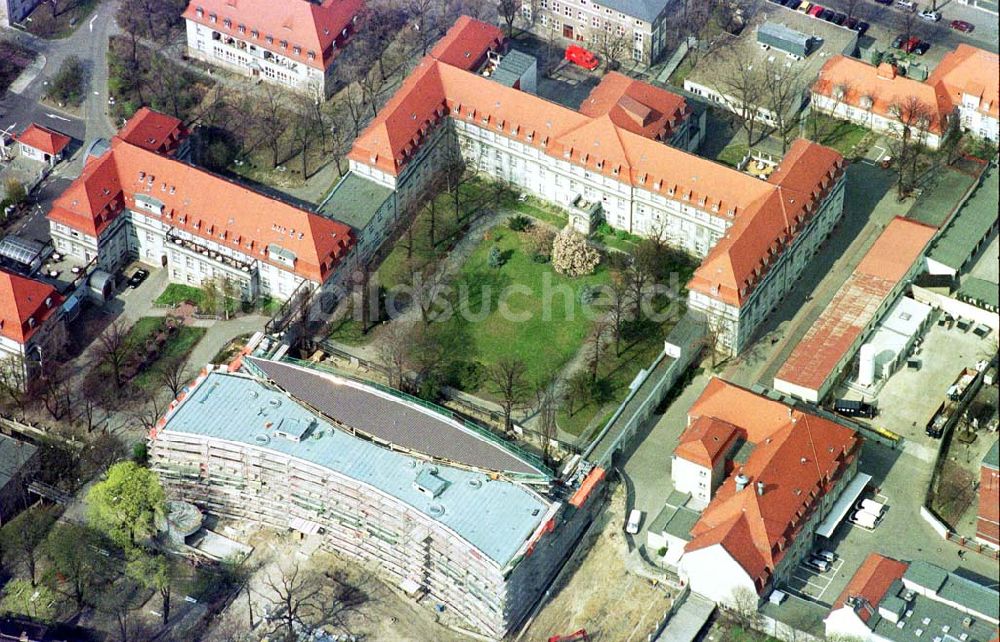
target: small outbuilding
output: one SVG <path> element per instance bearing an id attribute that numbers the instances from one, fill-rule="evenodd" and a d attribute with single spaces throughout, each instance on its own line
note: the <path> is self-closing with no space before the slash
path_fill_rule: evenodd
<path id="1" fill-rule="evenodd" d="M 16 137 L 20 153 L 25 157 L 45 163 L 50 167 L 54 167 L 57 163 L 63 159 L 63 153 L 71 141 L 70 137 L 45 127 L 33 123 Z"/>

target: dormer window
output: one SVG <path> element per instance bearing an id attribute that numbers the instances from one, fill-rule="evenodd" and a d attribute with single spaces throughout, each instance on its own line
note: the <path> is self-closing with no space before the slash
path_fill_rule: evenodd
<path id="1" fill-rule="evenodd" d="M 274 40 L 272 36 L 271 35 L 267 35 L 265 38 L 266 43 L 269 44 L 273 44 Z"/>
<path id="2" fill-rule="evenodd" d="M 315 60 L 316 56 L 315 52 L 311 51 L 310 50 L 307 54 L 307 59 L 311 61 Z"/>
<path id="3" fill-rule="evenodd" d="M 36 324 L 34 317 L 29 317 L 27 320 L 27 324 L 29 328 L 34 328 Z"/>
<path id="4" fill-rule="evenodd" d="M 210 23 L 216 23 L 217 21 L 217 15 L 213 13 L 209 15 L 209 19 Z"/>
<path id="5" fill-rule="evenodd" d="M 250 34 L 252 39 L 257 39 L 261 36 L 260 35 L 258 30 L 254 29 L 255 30 L 251 30 Z"/>
<path id="6" fill-rule="evenodd" d="M 246 33 L 246 29 L 245 25 L 240 24 L 239 26 L 238 24 L 238 31 L 240 34 L 244 34 Z"/>
<path id="7" fill-rule="evenodd" d="M 226 18 L 223 22 L 224 27 L 228 29 L 232 27 L 232 22 L 230 19 Z"/>
<path id="8" fill-rule="evenodd" d="M 204 14 L 204 11 L 202 7 L 198 7 L 196 10 L 196 16 L 199 18 L 203 18 Z"/>
<path id="9" fill-rule="evenodd" d="M 281 40 L 279 44 L 280 48 L 284 50 L 287 49 L 288 45 L 288 42 L 284 40 Z"/>
<path id="10" fill-rule="evenodd" d="M 52 298 L 48 296 L 45 300 L 45 304 L 46 308 L 51 308 L 52 306 Z"/>
<path id="11" fill-rule="evenodd" d="M 301 47 L 297 46 L 294 46 L 293 49 L 293 53 L 296 55 L 301 55 Z"/>

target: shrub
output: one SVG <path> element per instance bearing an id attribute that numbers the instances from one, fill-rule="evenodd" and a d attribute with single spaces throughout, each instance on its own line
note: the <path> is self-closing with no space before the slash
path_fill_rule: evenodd
<path id="1" fill-rule="evenodd" d="M 19 204 L 27 200 L 27 193 L 23 184 L 19 181 L 13 178 L 10 178 L 5 181 L 6 202 L 10 204 Z"/>
<path id="2" fill-rule="evenodd" d="M 524 215 L 519 214 L 510 218 L 508 222 L 508 226 L 511 230 L 519 232 L 527 231 L 532 225 L 531 219 Z"/>
<path id="3" fill-rule="evenodd" d="M 553 267 L 558 273 L 573 277 L 588 275 L 594 273 L 600 261 L 599 252 L 589 244 L 584 237 L 570 228 L 566 228 L 556 236 L 552 248 L 552 255 Z"/>
<path id="4" fill-rule="evenodd" d="M 582 288 L 579 297 L 581 305 L 590 305 L 596 300 L 598 292 L 597 288 L 587 285 Z"/>
<path id="5" fill-rule="evenodd" d="M 499 269 L 504 263 L 504 258 L 498 246 L 495 245 L 491 247 L 488 258 L 488 264 L 490 268 Z"/>

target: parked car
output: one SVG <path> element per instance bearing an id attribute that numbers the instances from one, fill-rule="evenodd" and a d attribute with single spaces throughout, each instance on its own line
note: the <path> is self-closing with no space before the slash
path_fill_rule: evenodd
<path id="1" fill-rule="evenodd" d="M 892 40 L 891 47 L 897 49 L 901 49 L 903 45 L 907 40 L 906 36 L 902 34 L 899 34 Z"/>
<path id="2" fill-rule="evenodd" d="M 130 288 L 134 289 L 138 287 L 149 275 L 148 271 L 140 268 L 135 271 L 128 280 L 128 284 Z"/>
<path id="3" fill-rule="evenodd" d="M 857 502 L 854 508 L 859 511 L 864 511 L 873 515 L 877 518 L 881 518 L 885 510 L 885 505 L 872 499 L 864 498 Z"/>
<path id="4" fill-rule="evenodd" d="M 939 12 L 927 10 L 919 11 L 919 17 L 926 21 L 932 22 L 936 22 L 941 20 L 941 15 Z"/>
<path id="5" fill-rule="evenodd" d="M 913 53 L 914 51 L 921 42 L 921 40 L 914 36 L 912 36 L 903 44 L 902 49 L 907 53 Z"/>
<path id="6" fill-rule="evenodd" d="M 587 70 L 592 71 L 598 67 L 599 63 L 597 58 L 593 53 L 581 46 L 577 45 L 569 45 L 565 52 L 564 58 L 569 61 Z"/>
<path id="7" fill-rule="evenodd" d="M 802 13 L 809 13 L 813 5 L 808 0 L 804 0 L 797 8 L 796 10 Z M 953 26 L 954 29 L 954 23 Z"/>
<path id="8" fill-rule="evenodd" d="M 926 41 L 921 41 L 914 47 L 913 52 L 919 55 L 923 55 L 931 48 L 931 44 Z"/>
<path id="9" fill-rule="evenodd" d="M 804 565 L 810 568 L 819 572 L 826 572 L 829 568 L 829 563 L 825 560 L 820 558 L 814 557 L 810 557 L 803 562 Z"/>
<path id="10" fill-rule="evenodd" d="M 818 17 L 822 20 L 830 22 L 833 17 L 835 12 L 831 9 L 824 8 L 820 13 Z"/>
<path id="11" fill-rule="evenodd" d="M 835 400 L 833 409 L 835 413 L 845 416 L 854 417 L 872 418 L 876 416 L 877 410 L 873 405 L 862 401 L 842 399 Z"/>
<path id="12" fill-rule="evenodd" d="M 849 521 L 852 523 L 868 530 L 874 530 L 880 521 L 878 517 L 866 511 L 856 511 L 850 516 Z"/>
<path id="13" fill-rule="evenodd" d="M 974 25 L 966 21 L 962 20 L 954 20 L 950 22 L 950 27 L 955 30 L 965 33 L 971 33 L 974 29 Z"/>
<path id="14" fill-rule="evenodd" d="M 852 30 L 856 30 L 859 20 L 853 17 L 848 17 L 843 26 L 847 28 Z"/>
<path id="15" fill-rule="evenodd" d="M 817 558 L 823 559 L 832 564 L 837 558 L 836 554 L 831 551 L 823 549 L 821 549 L 814 552 L 813 556 Z"/>
<path id="16" fill-rule="evenodd" d="M 844 14 L 839 12 L 835 12 L 830 20 L 833 23 L 839 26 L 844 24 L 848 17 Z"/>
<path id="17" fill-rule="evenodd" d="M 797 10 L 801 4 L 801 0 L 789 0 L 787 4 L 785 6 L 791 10 Z"/>
<path id="18" fill-rule="evenodd" d="M 633 509 L 630 513 L 625 528 L 626 532 L 633 535 L 638 533 L 642 517 L 642 512 L 637 509 Z"/>
<path id="19" fill-rule="evenodd" d="M 819 4 L 813 4 L 807 14 L 813 17 L 819 17 L 821 13 L 826 9 Z"/>
<path id="20" fill-rule="evenodd" d="M 896 0 L 896 5 L 897 7 L 911 11 L 915 10 L 917 5 L 913 0 Z"/>
<path id="21" fill-rule="evenodd" d="M 869 23 L 865 21 L 858 21 L 857 25 L 854 28 L 860 36 L 866 34 L 870 27 Z"/>
<path id="22" fill-rule="evenodd" d="M 894 0 L 875 0 L 877 3 L 889 6 L 893 4 Z"/>

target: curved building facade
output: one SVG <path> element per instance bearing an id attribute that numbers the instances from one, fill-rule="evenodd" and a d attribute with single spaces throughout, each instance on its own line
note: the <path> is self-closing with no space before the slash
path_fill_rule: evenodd
<path id="1" fill-rule="evenodd" d="M 247 359 L 248 374 L 212 371 L 199 378 L 189 392 L 178 400 L 151 434 L 151 459 L 171 497 L 191 502 L 216 515 L 258 522 L 279 529 L 294 529 L 320 538 L 323 549 L 376 565 L 384 580 L 414 596 L 426 595 L 464 625 L 492 638 L 501 638 L 527 615 L 590 519 L 589 508 L 598 502 L 563 501 L 571 492 L 538 464 L 452 418 L 384 390 L 296 365 Z"/>

